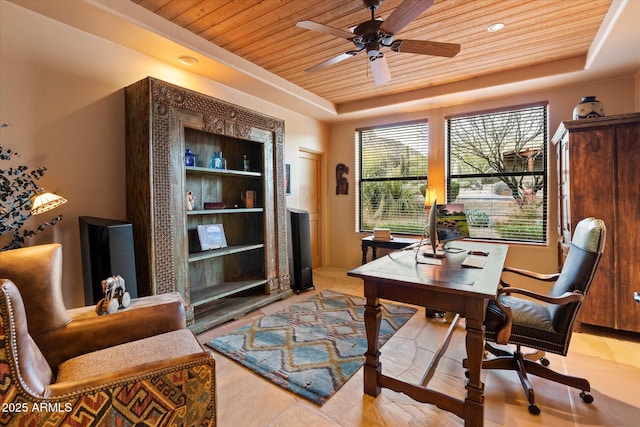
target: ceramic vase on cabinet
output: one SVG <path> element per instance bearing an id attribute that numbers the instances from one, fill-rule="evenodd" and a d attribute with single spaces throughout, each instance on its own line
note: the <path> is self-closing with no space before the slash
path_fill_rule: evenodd
<path id="1" fill-rule="evenodd" d="M 597 101 L 596 96 L 587 96 L 582 98 L 582 101 L 576 105 L 573 111 L 573 119 L 582 119 L 589 118 L 604 117 L 604 107 L 601 101 Z"/>

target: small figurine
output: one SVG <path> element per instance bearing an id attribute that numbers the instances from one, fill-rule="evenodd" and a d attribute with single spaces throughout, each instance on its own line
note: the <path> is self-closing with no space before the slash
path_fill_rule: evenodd
<path id="1" fill-rule="evenodd" d="M 121 276 L 117 275 L 107 278 L 101 282 L 104 294 L 104 298 L 100 300 L 96 306 L 96 310 L 99 315 L 104 314 L 113 314 L 120 308 L 127 308 L 130 304 L 130 294 L 126 291 L 124 279 Z"/>
<path id="2" fill-rule="evenodd" d="M 192 191 L 188 191 L 187 194 L 186 203 L 186 207 L 188 211 L 194 210 L 195 206 L 195 202 L 196 198 L 193 193 Z"/>

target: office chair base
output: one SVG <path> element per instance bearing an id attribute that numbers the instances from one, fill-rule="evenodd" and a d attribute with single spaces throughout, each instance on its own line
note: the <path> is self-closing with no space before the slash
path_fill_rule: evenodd
<path id="1" fill-rule="evenodd" d="M 531 414 L 537 415 L 541 412 L 535 402 L 535 394 L 527 375 L 530 374 L 581 390 L 580 397 L 585 403 L 592 403 L 594 399 L 590 393 L 590 383 L 585 379 L 561 374 L 546 367 L 549 365 L 547 358 L 541 358 L 540 363 L 530 360 L 522 353 L 519 345 L 516 346 L 516 351 L 512 353 L 492 346 L 487 342 L 484 349 L 496 356 L 495 358 L 484 360 L 481 369 L 513 370 L 517 372 L 521 383 L 527 397 L 529 405 L 528 409 Z M 462 363 L 466 369 L 466 358 Z M 546 359 L 543 363 L 542 359 Z"/>

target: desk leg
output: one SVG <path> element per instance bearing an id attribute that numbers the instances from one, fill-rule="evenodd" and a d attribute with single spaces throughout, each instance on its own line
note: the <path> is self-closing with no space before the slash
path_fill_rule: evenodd
<path id="1" fill-rule="evenodd" d="M 367 350 L 365 354 L 364 375 L 364 393 L 373 396 L 377 396 L 381 390 L 378 380 L 381 370 L 379 346 L 378 340 L 382 315 L 381 312 L 379 299 L 377 297 L 376 286 L 366 281 L 364 283 L 366 300 L 364 318 L 367 341 Z"/>
<path id="2" fill-rule="evenodd" d="M 464 412 L 465 426 L 482 426 L 484 419 L 483 409 L 484 397 L 484 385 L 480 378 L 485 339 L 483 327 L 483 314 L 478 313 L 475 317 L 467 315 L 466 320 L 466 336 L 467 366 L 469 374 L 469 378 L 466 386 L 467 392 L 464 408 Z"/>
<path id="3" fill-rule="evenodd" d="M 362 265 L 366 264 L 367 262 L 367 258 L 368 248 L 369 247 L 364 244 L 363 243 L 361 247 L 362 251 Z"/>

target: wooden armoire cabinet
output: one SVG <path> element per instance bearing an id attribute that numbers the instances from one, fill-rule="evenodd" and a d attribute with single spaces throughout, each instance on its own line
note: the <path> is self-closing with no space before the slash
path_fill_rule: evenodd
<path id="1" fill-rule="evenodd" d="M 251 310 L 291 295 L 287 250 L 285 189 L 284 184 L 284 121 L 151 78 L 147 78 L 125 88 L 126 123 L 127 216 L 133 227 L 138 283 L 145 295 L 176 291 L 182 294 L 187 305 L 187 322 L 196 333 L 220 323 L 240 317 Z M 212 250 L 202 246 L 197 227 L 209 232 L 201 237 L 214 243 Z M 197 156 L 192 164 L 186 165 L 186 149 Z M 217 245 L 222 242 L 220 230 L 224 232 L 226 245 Z M 212 167 L 212 157 L 220 159 L 215 161 L 217 168 Z"/>
<path id="2" fill-rule="evenodd" d="M 595 217 L 604 219 L 607 231 L 604 253 L 590 291 L 578 320 L 582 323 L 622 330 L 640 332 L 640 304 L 634 301 L 634 291 L 640 291 L 640 112 L 606 117 L 562 122 L 552 140 L 556 147 L 558 171 L 559 197 L 558 227 L 560 264 L 568 247 L 576 224 L 584 217 Z"/>

